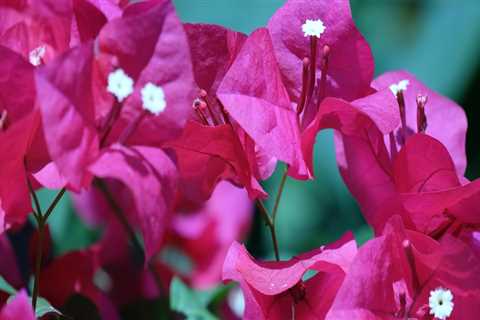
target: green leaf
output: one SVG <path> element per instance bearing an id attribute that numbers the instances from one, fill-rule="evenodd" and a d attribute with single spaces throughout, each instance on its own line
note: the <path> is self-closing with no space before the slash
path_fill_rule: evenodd
<path id="1" fill-rule="evenodd" d="M 178 278 L 173 278 L 170 288 L 170 306 L 172 310 L 184 314 L 188 319 L 193 320 L 195 319 L 212 320 L 218 319 L 207 309 L 209 305 L 220 297 L 225 295 L 229 288 L 226 286 L 220 286 L 210 290 L 200 291 L 195 291 L 189 288 Z"/>
<path id="2" fill-rule="evenodd" d="M 0 277 L 0 290 L 4 292 L 9 294 L 10 295 L 15 295 L 16 293 L 16 289 L 11 286 L 1 275 Z"/>
<path id="3" fill-rule="evenodd" d="M 93 243 L 99 238 L 100 234 L 99 230 L 93 230 L 86 225 L 82 219 L 76 214 L 75 214 L 69 194 L 67 192 L 57 205 L 54 211 L 48 220 L 54 248 L 55 255 L 61 255 L 70 251 L 82 249 L 87 247 Z M 37 193 L 41 206 L 44 210 L 48 207 L 58 192 L 57 190 L 40 189 Z"/>
<path id="4" fill-rule="evenodd" d="M 60 311 L 55 308 L 45 299 L 40 297 L 37 301 L 37 304 L 35 312 L 36 317 L 39 318 L 48 314 L 55 314 L 61 316 L 62 314 Z"/>

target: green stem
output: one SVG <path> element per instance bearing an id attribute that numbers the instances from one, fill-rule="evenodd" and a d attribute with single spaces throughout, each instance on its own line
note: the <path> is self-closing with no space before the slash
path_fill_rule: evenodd
<path id="1" fill-rule="evenodd" d="M 40 275 L 42 262 L 43 248 L 43 242 L 45 226 L 40 214 L 37 220 L 38 228 L 38 239 L 36 252 L 36 256 L 34 276 L 34 284 L 32 298 L 32 306 L 35 311 L 36 309 L 37 301 L 39 294 Z"/>
<path id="2" fill-rule="evenodd" d="M 269 228 L 272 240 L 276 261 L 280 261 L 279 251 L 277 238 L 276 235 L 276 231 L 274 223 L 261 199 L 257 199 L 257 204 L 268 228 Z"/>
<path id="3" fill-rule="evenodd" d="M 276 260 L 280 261 L 279 249 L 278 242 L 276 234 L 276 230 L 275 223 L 278 210 L 280 202 L 283 192 L 288 174 L 288 166 L 286 166 L 282 176 L 280 184 L 277 193 L 272 214 L 270 215 L 262 200 L 258 199 L 256 201 L 264 220 L 270 231 Z"/>
<path id="4" fill-rule="evenodd" d="M 32 296 L 32 306 L 35 311 L 36 309 L 37 302 L 39 295 L 40 277 L 43 254 L 43 243 L 45 235 L 45 228 L 49 217 L 53 211 L 56 206 L 63 196 L 66 190 L 65 188 L 61 189 L 52 202 L 48 208 L 45 214 L 42 213 L 39 201 L 30 181 L 27 176 L 27 183 L 36 208 L 36 213 L 34 210 L 34 216 L 36 220 L 38 227 L 38 240 L 37 245 L 35 262 L 34 279 L 34 284 Z"/>
<path id="5" fill-rule="evenodd" d="M 278 209 L 283 192 L 285 184 L 288 174 L 288 166 L 286 166 L 283 173 L 280 184 L 278 189 L 276 198 L 273 210 L 272 215 L 273 224 L 275 224 L 276 217 Z"/>
<path id="6" fill-rule="evenodd" d="M 55 208 L 56 206 L 62 198 L 66 191 L 66 188 L 64 187 L 59 191 L 43 217 L 43 222 L 46 223 L 49 217 Z"/>

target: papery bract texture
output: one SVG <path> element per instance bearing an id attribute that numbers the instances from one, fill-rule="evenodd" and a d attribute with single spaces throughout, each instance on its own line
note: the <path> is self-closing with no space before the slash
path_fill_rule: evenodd
<path id="1" fill-rule="evenodd" d="M 356 243 L 350 234 L 345 236 L 340 240 L 332 244 L 295 257 L 288 261 L 272 262 L 257 262 L 251 257 L 243 246 L 236 242 L 232 244 L 225 261 L 223 275 L 224 280 L 232 280 L 240 283 L 245 299 L 245 310 L 244 319 L 284 319 L 291 316 L 293 308 L 297 319 L 314 319 L 323 318 L 329 309 L 332 302 L 357 251 Z M 306 281 L 302 279 L 307 270 L 313 270 L 319 272 Z"/>
<path id="2" fill-rule="evenodd" d="M 4 76 L 0 77 L 0 112 L 3 118 L 0 128 L 0 159 L 2 164 L 0 168 L 0 178 L 3 182 L 0 186 L 0 221 L 0 232 L 7 225 L 23 223 L 31 208 L 26 179 L 28 173 L 39 168 L 48 161 L 48 154 L 39 147 L 43 146 L 40 128 L 40 113 L 35 107 L 35 93 L 34 70 L 32 66 L 18 54 L 5 47 L 0 46 L 0 59 L 2 63 L 0 67 L 0 73 Z"/>
<path id="3" fill-rule="evenodd" d="M 300 178 L 307 178 L 311 176 L 306 167 L 300 144 L 300 135 L 296 113 L 291 105 L 288 94 L 283 84 L 281 76 L 273 50 L 272 40 L 267 29 L 260 29 L 250 35 L 240 52 L 237 58 L 227 73 L 218 90 L 218 95 L 228 112 L 254 141 L 261 148 L 270 155 L 289 164 L 291 168 L 291 175 Z"/>
<path id="4" fill-rule="evenodd" d="M 221 125 L 214 127 L 205 126 L 193 121 L 189 121 L 181 137 L 168 143 L 166 147 L 174 149 L 177 156 L 177 164 L 180 175 L 180 190 L 185 201 L 190 201 L 194 203 L 198 203 L 209 198 L 217 182 L 223 179 L 230 180 L 244 186 L 252 199 L 266 196 L 261 186 L 252 174 L 248 160 L 235 132 L 231 125 Z"/>
<path id="5" fill-rule="evenodd" d="M 341 137 L 340 141 L 343 145 L 342 153 L 337 152 L 337 161 L 341 174 L 349 189 L 357 200 L 364 215 L 369 224 L 375 226 L 382 223 L 376 213 L 380 205 L 392 197 L 395 191 L 392 181 L 392 167 L 389 156 L 384 144 L 383 135 L 373 121 L 364 113 L 358 110 L 349 103 L 343 100 L 335 98 L 327 98 L 321 105 L 316 117 L 303 133 L 302 138 L 304 153 L 308 159 L 312 159 L 314 142 L 318 131 L 327 128 L 335 129 Z M 308 163 L 311 168 L 313 163 Z"/>
<path id="6" fill-rule="evenodd" d="M 457 173 L 460 177 L 464 174 L 466 166 L 466 157 L 465 150 L 467 123 L 465 112 L 453 101 L 437 93 L 423 84 L 410 73 L 403 71 L 387 72 L 373 81 L 372 87 L 377 90 L 388 90 L 390 85 L 395 84 L 403 80 L 408 80 L 409 84 L 404 92 L 406 119 L 409 132 L 417 132 L 417 96 L 420 95 L 426 96 L 428 100 L 425 106 L 425 111 L 427 119 L 427 124 L 426 133 L 442 142 L 450 153 L 455 164 Z M 401 123 L 397 122 L 397 129 Z M 377 106 L 380 108 L 384 106 Z"/>
<path id="7" fill-rule="evenodd" d="M 322 0 L 318 1 L 302 0 L 289 0 L 273 15 L 268 24 L 268 28 L 272 36 L 273 46 L 286 87 L 293 102 L 299 102 L 302 85 L 302 60 L 306 57 L 310 57 L 310 37 L 305 37 L 302 31 L 302 26 L 308 19 L 313 20 L 320 19 L 326 28 L 318 40 L 317 71 L 317 79 L 321 78 L 322 49 L 326 44 L 330 47 L 328 71 L 326 76 L 327 84 L 325 96 L 342 98 L 348 100 L 354 100 L 368 93 L 370 84 L 373 77 L 374 67 L 373 57 L 369 45 L 354 25 L 348 0 Z"/>
<path id="8" fill-rule="evenodd" d="M 474 315 L 478 312 L 478 300 L 480 296 L 476 290 L 480 279 L 476 276 L 478 267 L 477 260 L 470 249 L 460 241 L 451 237 L 447 237 L 439 242 L 425 235 L 404 229 L 400 217 L 396 216 L 389 221 L 382 235 L 366 243 L 359 251 L 357 256 L 353 262 L 326 319 L 351 319 L 356 316 L 365 315 L 367 319 L 389 319 L 420 318 L 428 316 L 428 298 L 430 291 L 440 287 L 451 290 L 455 298 L 453 313 L 449 319 L 475 319 Z M 468 267 L 472 262 L 474 267 Z"/>
<path id="9" fill-rule="evenodd" d="M 135 224 L 139 226 L 145 242 L 146 256 L 147 261 L 160 249 L 169 217 L 172 209 L 177 180 L 175 166 L 168 156 L 160 149 L 140 146 L 129 147 L 116 144 L 105 150 L 89 169 L 96 177 L 120 180 L 130 191 L 133 197 L 136 210 L 127 213 Z"/>
<path id="10" fill-rule="evenodd" d="M 72 1 L 60 0 L 38 0 L 36 1 L 19 1 L 17 5 L 3 1 L 0 5 L 0 39 L 0 43 L 21 54 L 28 61 L 32 52 L 36 49 L 40 48 L 44 53 L 40 54 L 38 58 L 30 59 L 32 63 L 39 64 L 49 61 L 58 54 L 63 52 L 69 48 L 73 11 Z"/>
<path id="11" fill-rule="evenodd" d="M 84 45 L 71 50 L 46 66 L 41 68 L 36 75 L 38 102 L 42 115 L 42 120 L 49 152 L 61 176 L 65 178 L 70 188 L 76 191 L 88 186 L 93 176 L 87 171 L 87 167 L 95 160 L 99 152 L 99 140 L 94 121 L 94 108 L 92 94 L 92 86 L 93 42 Z"/>
<path id="12" fill-rule="evenodd" d="M 152 83 L 162 88 L 165 94 L 166 108 L 159 116 L 147 116 L 129 140 L 130 144 L 151 145 L 159 146 L 163 143 L 178 136 L 192 112 L 191 107 L 194 97 L 194 80 L 189 47 L 185 31 L 170 1 L 164 0 L 151 1 L 133 4 L 127 7 L 121 18 L 114 19 L 103 28 L 98 38 L 99 48 L 102 59 L 108 58 L 110 69 L 117 68 L 122 68 L 128 76 L 135 80 L 134 91 L 130 98 L 125 101 L 121 115 L 114 128 L 112 137 L 118 136 L 130 122 L 134 121 L 143 110 L 141 94 L 141 89 L 148 83 Z M 97 106 L 99 114 L 105 115 L 111 106 L 111 102 L 104 105 Z M 106 90 L 106 83 L 102 89 Z"/>
<path id="13" fill-rule="evenodd" d="M 196 85 L 201 89 L 206 90 L 208 94 L 214 97 L 219 86 L 224 77 L 243 45 L 247 37 L 242 33 L 233 31 L 218 25 L 204 24 L 192 24 L 188 23 L 184 25 L 186 31 L 190 48 Z"/>

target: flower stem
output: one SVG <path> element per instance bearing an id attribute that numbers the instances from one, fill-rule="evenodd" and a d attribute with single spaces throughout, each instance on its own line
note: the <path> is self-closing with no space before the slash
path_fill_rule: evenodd
<path id="1" fill-rule="evenodd" d="M 40 215 L 37 220 L 38 228 L 38 239 L 36 253 L 35 267 L 34 280 L 34 284 L 32 296 L 32 306 L 35 311 L 39 294 L 40 275 L 42 262 L 43 248 L 43 241 L 45 229 L 45 225 Z"/>
<path id="2" fill-rule="evenodd" d="M 125 144 L 130 137 L 131 137 L 142 121 L 149 113 L 147 110 L 142 110 L 137 116 L 134 120 L 134 121 L 129 124 L 125 129 L 120 136 L 118 140 L 118 143 L 123 144 Z"/>
<path id="3" fill-rule="evenodd" d="M 283 192 L 288 172 L 288 165 L 284 171 L 281 180 L 277 193 L 273 210 L 272 215 L 270 215 L 262 200 L 258 199 L 256 203 L 264 219 L 266 224 L 270 231 L 274 250 L 276 260 L 280 261 L 279 249 L 277 240 L 275 223 L 279 205 Z"/>
<path id="4" fill-rule="evenodd" d="M 100 147 L 104 147 L 106 143 L 114 124 L 118 118 L 121 112 L 122 108 L 122 104 L 115 100 L 114 104 L 110 110 L 106 118 L 106 121 L 102 129 L 102 134 L 100 142 Z"/>
<path id="5" fill-rule="evenodd" d="M 264 218 L 266 224 L 270 231 L 273 245 L 274 249 L 275 257 L 277 261 L 280 261 L 279 251 L 278 247 L 278 243 L 276 235 L 276 231 L 274 223 L 267 210 L 262 200 L 258 199 L 257 200 L 257 205 L 259 208 L 261 213 Z"/>
<path id="6" fill-rule="evenodd" d="M 53 211 L 56 206 L 63 196 L 66 190 L 65 188 L 62 188 L 57 194 L 45 213 L 46 214 L 42 214 L 40 203 L 31 183 L 27 175 L 27 184 L 31 195 L 34 201 L 35 207 L 34 214 L 38 227 L 38 240 L 37 245 L 35 262 L 34 279 L 34 283 L 32 297 L 32 306 L 35 311 L 39 294 L 40 277 L 43 254 L 43 244 L 45 232 L 45 228 L 49 217 Z"/>
<path id="7" fill-rule="evenodd" d="M 288 166 L 286 166 L 283 173 L 280 184 L 278 189 L 276 198 L 273 210 L 272 215 L 273 224 L 275 224 L 276 217 L 278 209 L 283 192 L 287 176 L 288 176 Z"/>

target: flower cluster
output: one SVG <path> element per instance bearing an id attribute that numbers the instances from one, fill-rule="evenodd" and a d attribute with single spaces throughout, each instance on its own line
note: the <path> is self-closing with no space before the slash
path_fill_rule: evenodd
<path id="1" fill-rule="evenodd" d="M 0 3 L 0 200 L 0 275 L 17 289 L 28 287 L 6 234 L 23 226 L 31 213 L 39 226 L 32 240 L 32 255 L 29 272 L 35 279 L 32 294 L 34 310 L 39 294 L 60 309 L 77 293 L 93 301 L 103 319 L 119 319 L 119 309 L 140 297 L 147 299 L 165 295 L 173 276 L 180 276 L 195 288 L 208 287 L 222 280 L 238 282 L 246 304 L 244 310 L 229 310 L 230 316 L 251 319 L 476 319 L 480 306 L 480 180 L 469 181 L 463 176 L 466 167 L 465 142 L 467 123 L 463 110 L 452 101 L 428 88 L 407 71 L 388 72 L 373 80 L 374 62 L 370 47 L 353 22 L 348 0 L 287 0 L 266 25 L 248 36 L 216 25 L 180 23 L 170 0 L 128 1 L 104 0 L 40 0 Z M 376 236 L 358 249 L 350 232 L 334 243 L 280 262 L 275 242 L 277 261 L 257 262 L 239 242 L 250 226 L 252 203 L 257 202 L 275 241 L 275 211 L 270 215 L 261 202 L 268 197 L 260 182 L 270 177 L 280 161 L 286 164 L 285 177 L 301 180 L 314 179 L 313 149 L 318 131 L 334 128 L 337 162 L 342 177 Z M 54 257 L 46 221 L 65 192 L 69 191 L 78 214 L 89 225 L 103 229 L 101 237 L 93 246 Z M 10 299 L 0 289 L 0 319 L 35 319 L 25 290 Z M 61 189 L 51 206 L 43 212 L 36 200 L 37 188 Z M 188 271 L 171 266 L 168 256 L 179 252 L 189 260 Z"/>

